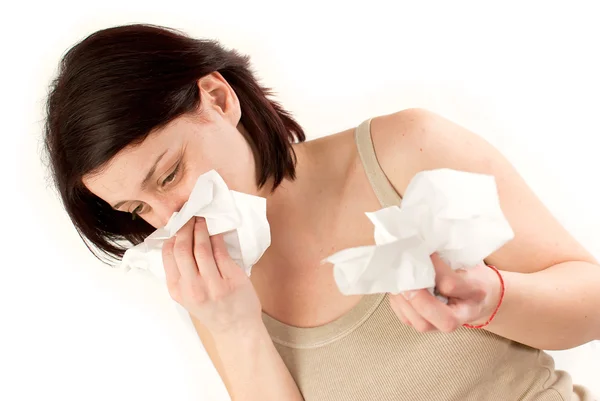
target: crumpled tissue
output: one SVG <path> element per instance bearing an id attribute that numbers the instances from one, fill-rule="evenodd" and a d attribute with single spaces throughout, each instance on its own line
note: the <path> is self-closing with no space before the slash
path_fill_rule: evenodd
<path id="1" fill-rule="evenodd" d="M 245 272 L 249 277 L 253 265 L 260 259 L 271 243 L 270 227 L 266 215 L 266 199 L 264 198 L 230 190 L 222 178 L 215 170 L 211 170 L 198 178 L 188 200 L 179 211 L 174 213 L 165 226 L 156 230 L 141 243 L 127 250 L 124 255 L 120 264 L 125 273 L 138 269 L 145 270 L 160 279 L 166 279 L 162 259 L 162 248 L 165 241 L 173 236 L 191 219 L 196 216 L 205 218 L 209 235 L 223 234 L 225 243 L 230 256 Z M 186 323 L 192 328 L 189 313 L 180 305 L 175 303 L 176 308 Z"/>
<path id="2" fill-rule="evenodd" d="M 495 180 L 493 176 L 449 169 L 438 169 L 419 172 L 409 183 L 400 206 L 387 207 L 378 211 L 366 214 L 374 226 L 375 245 L 350 248 L 338 252 L 323 260 L 334 265 L 334 278 L 340 291 L 347 295 L 357 294 L 388 293 L 396 294 L 410 290 L 427 289 L 433 294 L 435 285 L 435 271 L 431 258 L 432 253 L 437 253 L 452 269 L 469 268 L 481 264 L 486 257 L 514 238 L 514 234 L 501 209 Z M 445 297 L 437 297 L 444 302 Z"/>
<path id="3" fill-rule="evenodd" d="M 120 265 L 126 269 L 137 268 L 146 269 L 158 277 L 165 278 L 162 260 L 162 247 L 165 241 L 173 236 L 192 218 L 196 216 L 205 218 L 209 235 L 223 234 L 229 255 L 250 276 L 252 267 L 259 259 L 271 244 L 270 228 L 266 215 L 266 198 L 251 195 L 230 190 L 222 178 L 215 170 L 211 170 L 198 178 L 189 198 L 179 212 L 175 212 L 164 227 L 158 229 L 151 234 L 141 243 L 127 250 L 124 255 Z"/>

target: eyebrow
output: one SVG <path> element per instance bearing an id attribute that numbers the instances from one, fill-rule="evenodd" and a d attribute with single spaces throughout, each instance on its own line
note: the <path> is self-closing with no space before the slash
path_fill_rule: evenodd
<path id="1" fill-rule="evenodd" d="M 141 188 L 144 189 L 154 174 L 160 161 L 167 152 L 166 149 L 163 153 L 158 156 L 156 160 L 152 166 L 149 170 L 141 184 Z M 117 209 L 125 203 L 128 201 L 121 201 L 112 206 L 115 209 Z"/>

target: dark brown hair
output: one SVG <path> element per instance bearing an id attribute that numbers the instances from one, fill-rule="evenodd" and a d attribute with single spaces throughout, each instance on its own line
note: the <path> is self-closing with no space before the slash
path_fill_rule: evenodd
<path id="1" fill-rule="evenodd" d="M 293 142 L 306 140 L 302 128 L 279 104 L 270 99 L 270 91 L 259 84 L 251 72 L 248 57 L 224 48 L 217 41 L 195 39 L 175 30 L 157 26 L 136 24 L 111 28 L 96 32 L 77 44 L 65 54 L 60 64 L 57 78 L 52 83 L 47 103 L 47 117 L 44 135 L 45 148 L 53 180 L 66 210 L 76 229 L 90 250 L 98 257 L 120 258 L 128 246 L 140 243 L 154 228 L 141 219 L 133 220 L 130 214 L 117 211 L 89 191 L 82 183 L 83 176 L 97 171 L 126 146 L 142 142 L 152 131 L 165 125 L 174 119 L 196 109 L 201 101 L 197 83 L 199 78 L 218 71 L 234 90 L 241 104 L 241 125 L 255 157 L 257 186 L 262 187 L 271 179 L 274 190 L 284 178 L 295 179 L 295 155 L 291 146 Z"/>

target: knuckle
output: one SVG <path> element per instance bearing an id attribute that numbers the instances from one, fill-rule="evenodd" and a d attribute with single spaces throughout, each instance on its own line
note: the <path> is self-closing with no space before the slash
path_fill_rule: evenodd
<path id="1" fill-rule="evenodd" d="M 217 301 L 221 301 L 231 293 L 230 287 L 224 282 L 217 281 L 212 283 L 207 289 L 210 295 L 211 299 Z"/>
<path id="2" fill-rule="evenodd" d="M 446 294 L 455 292 L 457 288 L 457 285 L 455 281 L 449 280 L 444 280 L 440 282 L 438 286 L 438 290 L 442 293 Z"/>
<path id="3" fill-rule="evenodd" d="M 188 296 L 191 302 L 195 304 L 196 305 L 200 305 L 205 304 L 208 300 L 208 295 L 206 291 L 198 285 L 191 285 L 189 288 L 188 292 Z"/>
<path id="4" fill-rule="evenodd" d="M 193 291 L 190 295 L 190 299 L 193 304 L 198 305 L 204 305 L 207 301 L 207 297 L 205 293 L 197 291 Z"/>
<path id="5" fill-rule="evenodd" d="M 474 297 L 477 301 L 481 301 L 485 299 L 487 295 L 487 292 L 482 288 L 476 288 L 474 291 Z"/>

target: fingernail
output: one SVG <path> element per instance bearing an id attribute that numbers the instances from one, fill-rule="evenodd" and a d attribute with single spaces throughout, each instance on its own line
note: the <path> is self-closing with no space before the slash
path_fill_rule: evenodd
<path id="1" fill-rule="evenodd" d="M 402 294 L 406 300 L 410 300 L 414 298 L 416 294 L 416 291 L 406 291 L 402 293 Z"/>

